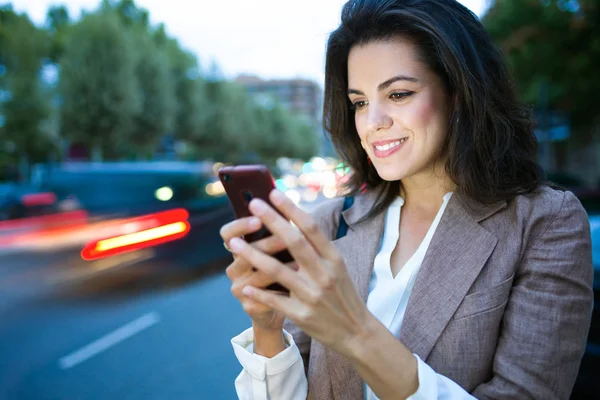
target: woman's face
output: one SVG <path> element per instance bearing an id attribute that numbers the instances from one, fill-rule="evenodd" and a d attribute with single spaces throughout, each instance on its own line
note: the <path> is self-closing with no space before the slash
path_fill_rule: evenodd
<path id="1" fill-rule="evenodd" d="M 354 47 L 350 52 L 348 63 L 348 96 L 355 109 L 355 119 L 356 127 L 364 148 L 381 178 L 387 181 L 432 179 L 434 169 L 434 164 L 448 131 L 450 114 L 448 97 L 440 78 L 418 59 L 417 48 L 407 40 L 400 40 L 373 42 Z"/>

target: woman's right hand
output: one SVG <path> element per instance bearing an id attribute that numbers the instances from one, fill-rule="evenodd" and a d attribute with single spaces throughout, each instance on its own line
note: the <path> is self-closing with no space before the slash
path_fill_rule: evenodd
<path id="1" fill-rule="evenodd" d="M 284 316 L 270 308 L 249 298 L 242 293 L 242 289 L 247 285 L 258 287 L 265 287 L 275 282 L 265 274 L 257 270 L 242 257 L 237 257 L 233 253 L 234 261 L 226 268 L 226 274 L 232 283 L 231 292 L 241 302 L 244 311 L 251 317 L 256 335 L 257 330 L 267 333 L 280 334 L 283 324 Z M 257 217 L 248 217 L 235 220 L 223 226 L 219 232 L 223 240 L 227 245 L 232 238 L 239 237 L 258 231 L 262 226 L 262 222 Z M 284 243 L 274 235 L 251 243 L 255 247 L 265 253 L 274 254 L 286 248 Z"/>

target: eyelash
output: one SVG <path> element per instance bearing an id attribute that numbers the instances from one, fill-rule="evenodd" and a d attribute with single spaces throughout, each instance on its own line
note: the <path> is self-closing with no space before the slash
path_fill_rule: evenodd
<path id="1" fill-rule="evenodd" d="M 415 93 L 413 92 L 410 91 L 406 92 L 395 92 L 390 94 L 389 97 L 390 98 L 395 101 L 401 101 Z M 352 104 L 351 107 L 352 110 L 358 110 L 362 109 L 365 105 L 359 106 L 357 105 L 360 103 L 365 103 L 365 101 L 359 101 Z"/>

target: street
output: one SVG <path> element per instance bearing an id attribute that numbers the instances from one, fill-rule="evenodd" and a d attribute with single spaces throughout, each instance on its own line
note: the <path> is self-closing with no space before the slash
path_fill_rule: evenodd
<path id="1" fill-rule="evenodd" d="M 46 294 L 27 298 L 0 312 L 0 398 L 9 400 L 110 399 L 235 399 L 233 381 L 241 369 L 230 346 L 230 338 L 249 326 L 249 320 L 229 290 L 229 280 L 221 271 L 184 283 L 178 282 L 165 287 L 156 282 L 129 284 L 88 293 L 79 292 Z"/>
<path id="2" fill-rule="evenodd" d="M 153 258 L 133 266 L 117 268 L 113 273 L 93 275 L 86 272 L 81 279 L 75 273 L 89 270 L 76 263 L 69 268 L 60 268 L 79 257 L 58 252 L 7 254 L 0 258 L 0 400 L 187 399 L 235 399 L 234 380 L 241 370 L 230 343 L 231 338 L 250 326 L 250 320 L 230 291 L 230 283 L 224 272 L 228 259 L 208 262 L 221 246 L 219 235 L 210 235 L 211 241 L 193 238 L 194 250 L 208 261 L 198 268 L 182 268 L 188 261 L 190 249 L 177 247 L 173 250 L 184 256 L 177 259 L 179 269 L 173 268 L 173 258 Z M 322 202 L 322 198 L 301 207 L 309 211 Z"/>

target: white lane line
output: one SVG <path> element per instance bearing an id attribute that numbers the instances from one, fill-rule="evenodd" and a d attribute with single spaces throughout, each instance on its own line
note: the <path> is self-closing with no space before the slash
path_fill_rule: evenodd
<path id="1" fill-rule="evenodd" d="M 61 369 L 68 369 L 73 367 L 104 351 L 154 325 L 161 321 L 159 316 L 156 312 L 151 312 L 125 325 L 72 353 L 66 356 L 61 358 L 58 362 Z"/>

